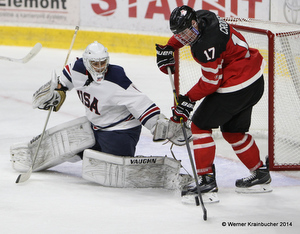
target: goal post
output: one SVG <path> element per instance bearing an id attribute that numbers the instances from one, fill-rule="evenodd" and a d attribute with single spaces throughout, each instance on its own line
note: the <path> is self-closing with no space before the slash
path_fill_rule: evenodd
<path id="1" fill-rule="evenodd" d="M 249 132 L 256 138 L 266 139 L 268 146 L 268 153 L 270 166 L 270 170 L 300 170 L 300 45 L 300 25 L 295 25 L 250 19 L 236 18 L 223 18 L 244 36 L 249 46 L 258 49 L 266 61 L 266 66 L 264 70 L 265 89 L 263 97 L 253 108 L 251 127 Z M 202 74 L 200 65 L 195 62 L 191 55 L 189 46 L 186 46 L 175 52 L 176 68 L 176 72 L 174 76 L 176 91 L 181 94 L 185 94 L 193 85 L 197 83 Z M 216 130 L 215 137 L 220 135 Z"/>

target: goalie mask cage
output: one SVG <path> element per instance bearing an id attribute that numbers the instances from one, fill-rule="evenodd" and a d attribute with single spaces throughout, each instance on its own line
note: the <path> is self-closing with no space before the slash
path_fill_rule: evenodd
<path id="1" fill-rule="evenodd" d="M 257 48 L 263 56 L 266 62 L 266 66 L 264 70 L 265 89 L 264 94 L 260 101 L 254 106 L 252 116 L 251 127 L 249 131 L 255 138 L 261 138 L 267 140 L 270 170 L 300 170 L 300 45 L 300 26 L 252 19 L 232 18 L 223 18 L 244 36 L 250 47 Z M 199 64 L 195 62 L 191 55 L 189 46 L 186 46 L 175 52 L 176 68 L 176 72 L 174 76 L 174 81 L 177 93 L 184 94 L 195 84 L 196 84 L 201 76 L 201 68 Z M 214 137 L 220 136 L 218 130 L 214 131 Z"/>

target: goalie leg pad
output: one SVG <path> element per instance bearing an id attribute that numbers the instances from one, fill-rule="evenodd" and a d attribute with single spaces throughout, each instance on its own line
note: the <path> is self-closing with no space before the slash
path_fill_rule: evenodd
<path id="1" fill-rule="evenodd" d="M 180 162 L 171 158 L 158 156 L 142 157 L 144 156 L 130 157 L 117 156 L 93 150 L 88 149 L 84 151 L 82 177 L 87 180 L 97 183 L 104 186 L 123 188 L 155 188 L 178 189 L 180 181 L 179 175 L 180 167 Z"/>
<path id="2" fill-rule="evenodd" d="M 61 124 L 50 129 L 46 130 L 43 138 L 33 167 L 33 171 L 41 171 L 57 165 L 67 161 L 78 161 L 79 157 L 75 155 L 83 150 L 93 146 L 95 143 L 94 135 L 89 122 L 86 117 L 81 117 L 66 123 Z M 11 155 L 12 168 L 21 172 L 25 172 L 29 170 L 39 142 L 40 136 L 38 136 L 28 143 L 21 143 L 12 145 L 10 149 Z"/>

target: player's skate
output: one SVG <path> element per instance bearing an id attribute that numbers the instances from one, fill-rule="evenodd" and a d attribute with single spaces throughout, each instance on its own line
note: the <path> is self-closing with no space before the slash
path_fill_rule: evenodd
<path id="1" fill-rule="evenodd" d="M 272 190 L 271 185 L 270 187 L 271 179 L 268 166 L 268 160 L 266 164 L 256 170 L 252 172 L 250 176 L 240 179 L 236 180 L 236 192 L 241 193 L 262 193 L 271 192 Z"/>
<path id="2" fill-rule="evenodd" d="M 202 193 L 203 202 L 208 203 L 210 203 L 219 202 L 218 195 L 217 196 L 218 189 L 215 177 L 215 169 L 213 164 L 213 173 L 205 174 L 206 175 L 199 176 L 198 182 L 200 187 L 201 195 Z M 195 197 L 198 196 L 197 187 L 195 183 L 195 182 L 184 186 L 181 193 L 183 203 L 195 203 Z"/>

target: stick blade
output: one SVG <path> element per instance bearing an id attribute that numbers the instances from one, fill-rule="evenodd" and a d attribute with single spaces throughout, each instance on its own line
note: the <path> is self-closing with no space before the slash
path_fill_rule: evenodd
<path id="1" fill-rule="evenodd" d="M 206 221 L 207 221 L 207 213 L 206 208 L 203 214 L 203 220 Z"/>
<path id="2" fill-rule="evenodd" d="M 23 173 L 18 176 L 16 182 L 14 183 L 22 183 L 28 180 L 30 177 L 32 173 L 32 168 L 31 168 L 25 173 Z"/>
<path id="3" fill-rule="evenodd" d="M 42 44 L 40 43 L 36 43 L 34 47 L 31 50 L 22 60 L 23 63 L 27 63 L 30 60 L 35 56 L 38 54 L 42 47 Z"/>

